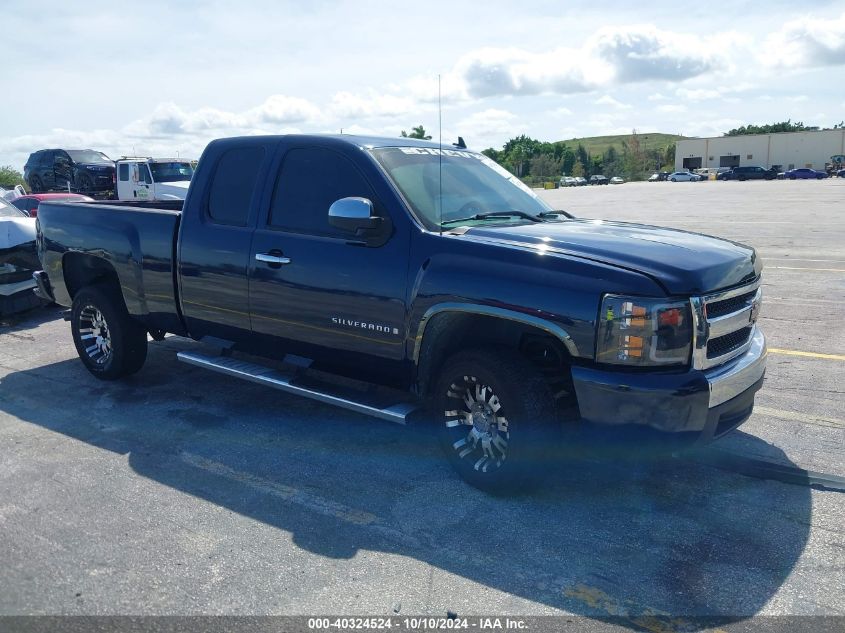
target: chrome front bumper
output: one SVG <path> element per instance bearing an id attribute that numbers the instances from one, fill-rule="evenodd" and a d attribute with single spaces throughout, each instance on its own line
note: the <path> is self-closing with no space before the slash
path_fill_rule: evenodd
<path id="1" fill-rule="evenodd" d="M 756 325 L 752 334 L 750 346 L 744 354 L 729 362 L 704 372 L 709 385 L 709 408 L 713 408 L 738 396 L 755 384 L 763 377 L 766 368 L 767 348 L 764 334 Z"/>

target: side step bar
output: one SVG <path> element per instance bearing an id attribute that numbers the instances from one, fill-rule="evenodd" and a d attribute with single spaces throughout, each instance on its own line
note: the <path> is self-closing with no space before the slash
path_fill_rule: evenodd
<path id="1" fill-rule="evenodd" d="M 277 389 L 292 394 L 302 396 L 364 414 L 399 423 L 405 424 L 409 415 L 418 408 L 414 403 L 399 403 L 384 407 L 377 404 L 370 404 L 331 392 L 329 386 L 321 384 L 319 388 L 296 383 L 298 377 L 294 374 L 289 375 L 274 369 L 230 357 L 208 356 L 203 354 L 183 351 L 177 353 L 178 361 Z"/>

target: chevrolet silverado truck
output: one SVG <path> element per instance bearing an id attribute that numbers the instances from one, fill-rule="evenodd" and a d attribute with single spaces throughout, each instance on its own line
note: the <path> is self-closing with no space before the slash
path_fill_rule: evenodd
<path id="1" fill-rule="evenodd" d="M 184 201 L 155 206 L 43 203 L 38 214 L 37 248 L 43 269 L 35 274 L 40 296 L 69 307 L 72 336 L 83 364 L 97 379 L 112 380 L 137 372 L 144 364 L 149 337 L 159 341 L 167 332 L 209 344 L 177 353 L 179 361 L 388 420 L 434 419 L 446 455 L 461 476 L 481 489 L 503 489 L 536 476 L 571 427 L 599 428 L 612 435 L 634 429 L 688 443 L 707 442 L 730 432 L 749 417 L 765 371 L 766 343 L 756 323 L 761 302 L 761 261 L 752 247 L 695 233 L 619 222 L 579 219 L 551 207 L 510 173 L 479 152 L 410 139 L 291 135 L 219 139 L 206 148 Z"/>

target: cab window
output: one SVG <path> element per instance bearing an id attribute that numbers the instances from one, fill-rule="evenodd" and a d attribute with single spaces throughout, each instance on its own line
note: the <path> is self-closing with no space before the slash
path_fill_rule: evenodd
<path id="1" fill-rule="evenodd" d="M 269 217 L 270 226 L 294 232 L 333 237 L 347 237 L 339 230 L 328 223 L 328 211 L 333 202 L 345 197 L 363 197 L 371 200 L 375 208 L 379 208 L 372 189 L 357 167 L 347 158 L 331 150 L 320 148 L 296 148 L 288 151 L 284 158 L 275 186 Z"/>
<path id="2" fill-rule="evenodd" d="M 265 153 L 264 148 L 259 146 L 228 149 L 218 161 L 210 186 L 207 207 L 208 216 L 214 223 L 235 226 L 247 226 L 251 202 Z"/>

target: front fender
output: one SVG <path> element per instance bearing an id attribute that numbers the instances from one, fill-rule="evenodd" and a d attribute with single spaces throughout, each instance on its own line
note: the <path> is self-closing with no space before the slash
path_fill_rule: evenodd
<path id="1" fill-rule="evenodd" d="M 416 360 L 426 327 L 433 315 L 449 309 L 505 318 L 543 329 L 559 339 L 573 357 L 593 359 L 596 323 L 602 294 L 608 292 L 659 296 L 664 293 L 653 281 L 644 275 L 607 264 L 570 256 L 562 256 L 424 232 L 412 244 L 409 275 L 407 358 Z"/>

